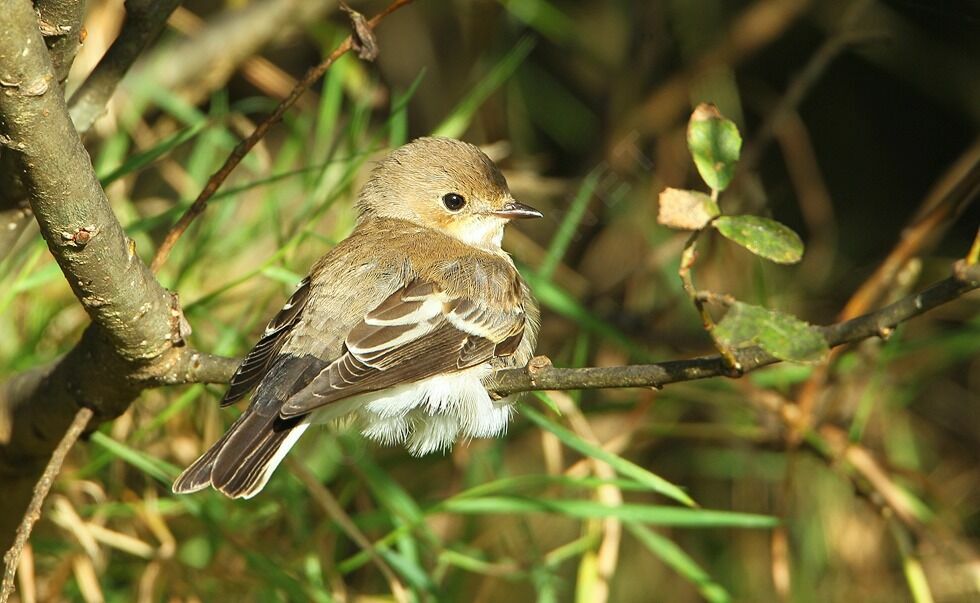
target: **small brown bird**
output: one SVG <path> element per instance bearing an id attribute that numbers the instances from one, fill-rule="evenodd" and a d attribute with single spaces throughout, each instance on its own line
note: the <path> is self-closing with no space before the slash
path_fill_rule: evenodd
<path id="1" fill-rule="evenodd" d="M 175 493 L 190 493 L 211 486 L 233 498 L 249 498 L 260 492 L 281 460 L 309 425 L 353 415 L 365 436 L 387 445 L 404 444 L 414 456 L 450 448 L 458 438 L 493 437 L 506 431 L 513 400 L 493 400 L 487 391 L 494 369 L 524 365 L 533 355 L 539 315 L 534 299 L 501 244 L 504 226 L 512 219 L 541 217 L 539 211 L 515 201 L 502 174 L 488 157 L 473 145 L 446 138 L 420 138 L 394 151 L 377 165 L 358 197 L 359 215 L 355 231 L 317 262 L 235 372 L 221 406 L 232 404 L 255 390 L 250 405 L 215 444 L 179 476 L 172 488 Z"/>

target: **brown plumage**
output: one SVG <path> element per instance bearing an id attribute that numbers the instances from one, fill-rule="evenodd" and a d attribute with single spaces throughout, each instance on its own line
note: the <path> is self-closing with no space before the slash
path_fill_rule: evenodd
<path id="1" fill-rule="evenodd" d="M 487 437 L 505 430 L 511 401 L 491 401 L 483 385 L 494 368 L 524 365 L 531 357 L 536 338 L 538 313 L 535 302 L 508 255 L 499 248 L 504 226 L 510 219 L 540 216 L 535 210 L 514 201 L 499 170 L 477 147 L 451 139 L 423 138 L 397 149 L 379 163 L 359 195 L 359 221 L 353 233 L 319 260 L 237 370 L 222 404 L 231 404 L 254 391 L 250 405 L 219 441 L 176 480 L 174 492 L 192 492 L 210 485 L 232 497 L 250 497 L 260 491 L 280 461 L 308 424 L 354 414 L 366 435 L 385 443 L 403 443 L 416 455 L 448 447 L 459 437 Z"/>

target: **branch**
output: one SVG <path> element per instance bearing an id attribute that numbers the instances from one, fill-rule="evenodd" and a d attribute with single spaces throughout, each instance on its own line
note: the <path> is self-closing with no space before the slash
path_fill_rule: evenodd
<path id="1" fill-rule="evenodd" d="M 125 0 L 126 17 L 121 31 L 99 63 L 73 95 L 69 103 L 72 121 L 80 134 L 86 133 L 95 121 L 105 110 L 107 104 L 118 84 L 148 43 L 158 36 L 164 27 L 169 16 L 182 0 Z"/>
<path id="2" fill-rule="evenodd" d="M 494 375 L 493 393 L 502 396 L 528 391 L 551 390 L 573 390 L 630 387 L 651 387 L 658 388 L 671 383 L 731 375 L 722 356 L 705 357 L 643 365 L 576 368 L 555 368 L 545 359 L 531 362 L 526 368 L 501 370 Z M 874 336 L 886 336 L 898 325 L 929 310 L 953 300 L 980 286 L 980 265 L 967 266 L 963 261 L 955 265 L 953 276 L 933 285 L 920 293 L 912 295 L 879 310 L 853 319 L 820 328 L 830 347 L 859 341 Z M 781 361 L 759 347 L 735 349 L 735 355 L 744 373 Z"/>
<path id="3" fill-rule="evenodd" d="M 358 14 L 351 11 L 356 33 L 346 37 L 324 61 L 309 70 L 293 89 L 289 96 L 278 104 L 274 111 L 256 127 L 252 133 L 238 144 L 223 164 L 211 177 L 196 199 L 167 234 L 157 251 L 151 264 L 151 269 L 156 272 L 165 263 L 177 241 L 197 216 L 204 212 L 208 201 L 251 149 L 261 140 L 272 126 L 281 120 L 286 111 L 295 103 L 312 84 L 319 80 L 334 62 L 349 51 L 356 48 L 364 38 L 371 36 L 374 28 L 387 16 L 403 6 L 409 4 L 413 0 L 394 0 L 387 8 L 366 22 L 353 16 Z"/>
<path id="4" fill-rule="evenodd" d="M 72 123 L 30 1 L 9 0 L 0 11 L 0 137 L 0 141 L 29 200 L 42 235 L 72 289 L 93 322 L 71 351 L 51 364 L 20 373 L 0 385 L 0 481 L 5 487 L 0 502 L 0 550 L 6 549 L 31 498 L 32 489 L 45 464 L 81 407 L 93 411 L 92 426 L 120 415 L 145 388 L 196 382 L 226 382 L 238 366 L 238 360 L 202 354 L 184 345 L 190 331 L 176 297 L 160 285 L 136 253 L 133 241 L 126 237 L 97 180 L 88 155 Z M 396 0 L 369 25 L 410 1 Z M 371 36 L 362 22 L 356 37 Z"/>
<path id="5" fill-rule="evenodd" d="M 0 140 L 6 146 L 4 158 L 12 159 L 42 234 L 71 287 L 93 322 L 74 349 L 52 364 L 20 374 L 0 385 L 0 483 L 4 483 L 4 494 L 0 499 L 0 548 L 6 550 L 43 466 L 80 407 L 93 409 L 97 422 L 118 416 L 147 387 L 198 380 L 226 380 L 234 368 L 234 361 L 199 354 L 182 344 L 189 331 L 175 296 L 159 285 L 140 258 L 113 213 L 93 171 L 90 159 L 69 117 L 49 53 L 42 38 L 32 3 L 27 0 L 10 0 L 0 13 Z"/>
<path id="6" fill-rule="evenodd" d="M 67 113 L 63 96 L 54 81 L 51 61 L 37 28 L 31 3 L 24 0 L 9 1 L 0 19 L 0 88 L 0 114 L 3 118 L 4 133 L 15 150 L 25 188 L 43 236 L 74 292 L 94 322 L 116 341 L 122 354 L 133 359 L 156 357 L 172 344 L 171 295 L 159 285 L 140 260 L 117 220 L 94 173 L 89 157 Z M 133 321 L 139 321 L 141 329 L 132 329 Z"/>
<path id="7" fill-rule="evenodd" d="M 40 0 L 34 3 L 36 7 L 37 25 L 45 40 L 51 59 L 56 80 L 62 89 L 67 78 L 77 52 L 81 44 L 81 34 L 86 2 L 79 0 Z"/>

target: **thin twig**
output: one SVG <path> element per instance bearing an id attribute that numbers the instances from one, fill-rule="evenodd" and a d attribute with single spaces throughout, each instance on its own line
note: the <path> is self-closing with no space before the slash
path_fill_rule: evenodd
<path id="1" fill-rule="evenodd" d="M 520 392 L 546 390 L 574 390 L 631 387 L 651 387 L 658 388 L 671 383 L 731 375 L 730 369 L 722 357 L 717 355 L 686 360 L 669 361 L 653 364 L 603 367 L 557 368 L 546 362 L 532 361 L 528 368 L 502 370 L 495 374 L 492 390 L 496 395 L 504 396 Z M 850 320 L 819 328 L 829 345 L 833 347 L 885 334 L 899 324 L 980 287 L 980 265 L 969 265 L 961 261 L 954 266 L 954 275 L 933 285 L 922 292 L 908 296 L 875 312 Z M 744 373 L 781 361 L 758 346 L 736 349 L 733 353 Z"/>
<path id="2" fill-rule="evenodd" d="M 56 478 L 69 451 L 83 432 L 94 414 L 91 409 L 81 407 L 76 414 L 75 418 L 58 445 L 34 489 L 34 494 L 19 526 L 14 543 L 4 556 L 5 570 L 0 595 L 0 603 L 6 603 L 14 590 L 15 578 L 21 555 L 35 524 L 41 515 L 41 508 Z"/>
<path id="3" fill-rule="evenodd" d="M 693 233 L 686 243 L 682 252 L 678 273 L 684 290 L 695 307 L 701 319 L 704 330 L 709 334 L 715 347 L 720 353 L 726 364 L 730 376 L 737 376 L 742 369 L 738 360 L 731 349 L 717 338 L 714 333 L 715 323 L 705 305 L 702 293 L 697 290 L 693 282 L 691 272 L 697 256 L 696 245 L 697 240 L 703 229 Z M 712 190 L 712 198 L 717 200 L 717 190 Z"/>
<path id="4" fill-rule="evenodd" d="M 197 216 L 206 209 L 208 201 L 252 148 L 261 140 L 272 126 L 281 120 L 286 111 L 294 104 L 311 85 L 320 79 L 336 60 L 355 47 L 355 35 L 349 35 L 331 53 L 324 61 L 309 70 L 293 89 L 289 96 L 277 105 L 275 109 L 267 118 L 257 125 L 254 131 L 237 145 L 221 167 L 211 177 L 196 199 L 167 234 L 157 251 L 151 263 L 151 270 L 155 272 L 165 263 L 175 244 Z M 409 4 L 413 0 L 394 0 L 387 8 L 366 22 L 365 27 L 360 28 L 359 35 L 363 36 L 363 30 L 371 31 L 388 15 L 405 5 Z"/>

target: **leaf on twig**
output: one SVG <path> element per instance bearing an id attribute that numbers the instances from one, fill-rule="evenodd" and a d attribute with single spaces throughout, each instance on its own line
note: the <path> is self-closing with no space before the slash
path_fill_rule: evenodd
<path id="1" fill-rule="evenodd" d="M 658 223 L 671 228 L 685 230 L 699 230 L 703 228 L 714 218 L 721 214 L 718 205 L 710 196 L 697 191 L 668 188 L 660 193 L 659 200 Z"/>
<path id="2" fill-rule="evenodd" d="M 779 222 L 759 216 L 744 215 L 740 216 L 723 216 L 711 223 L 722 235 L 759 256 L 781 264 L 791 264 L 801 261 L 804 249 L 802 241 L 794 231 Z"/>
<path id="3" fill-rule="evenodd" d="M 723 117 L 714 105 L 702 103 L 693 112 L 688 125 L 687 136 L 688 147 L 697 168 L 703 180 L 714 190 L 724 190 L 732 179 L 739 156 L 742 142 L 737 126 L 731 121 Z"/>
<path id="4" fill-rule="evenodd" d="M 352 46 L 357 52 L 359 58 L 369 61 L 374 61 L 377 57 L 379 53 L 378 43 L 373 31 L 364 15 L 350 8 L 345 2 L 341 2 L 340 7 L 350 18 L 353 30 L 352 37 Z"/>
<path id="5" fill-rule="evenodd" d="M 826 340 L 818 329 L 791 315 L 771 310 L 758 306 L 737 301 L 716 326 L 712 334 L 724 344 L 732 348 L 745 347 L 751 345 L 758 345 L 774 356 L 783 360 L 804 363 L 813 363 L 821 361 L 830 350 Z"/>

